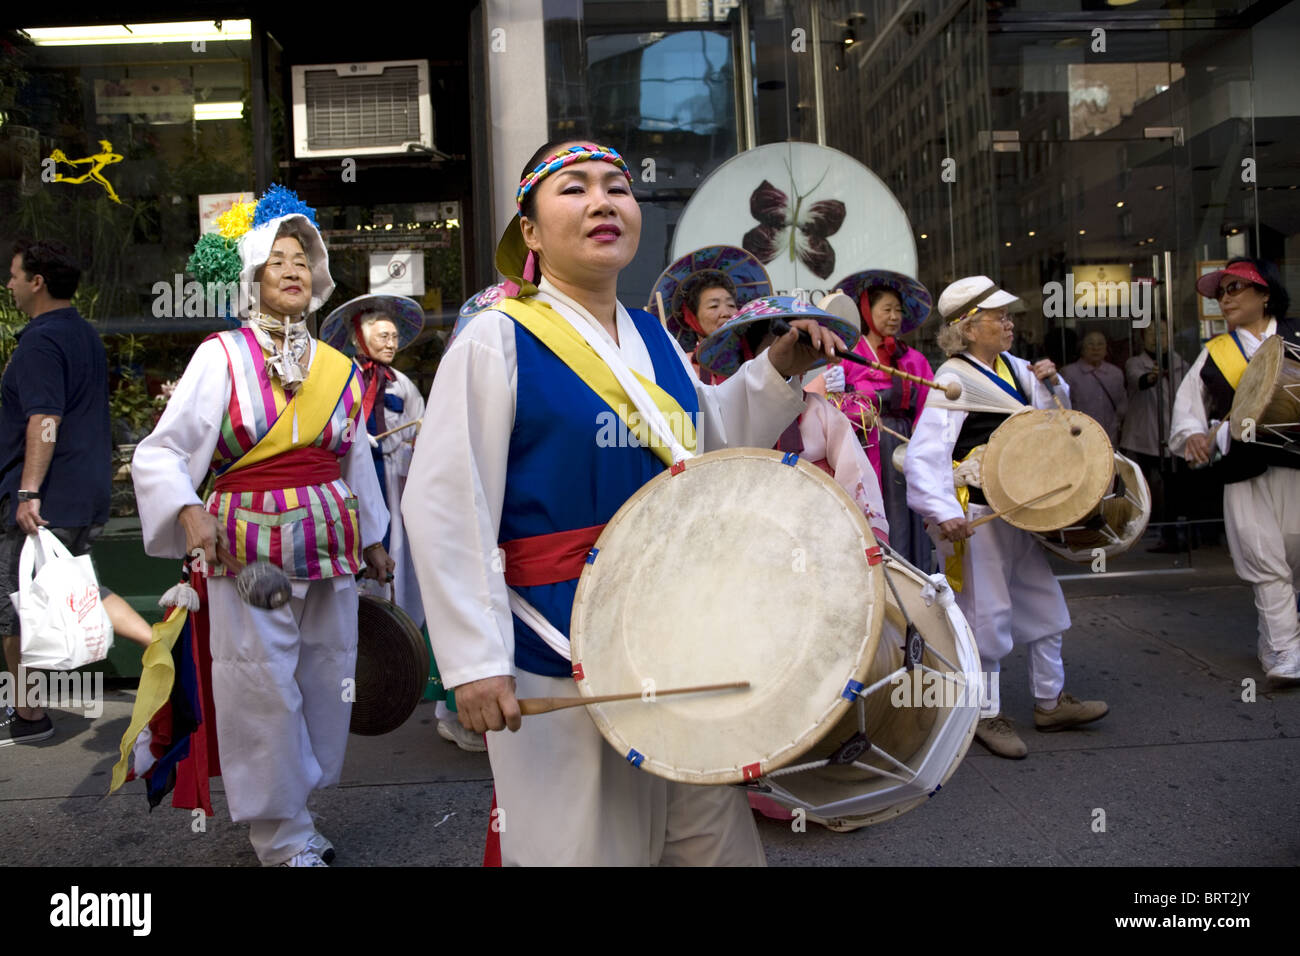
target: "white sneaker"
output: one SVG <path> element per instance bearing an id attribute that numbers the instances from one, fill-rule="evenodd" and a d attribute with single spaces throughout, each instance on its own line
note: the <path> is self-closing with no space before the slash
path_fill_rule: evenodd
<path id="1" fill-rule="evenodd" d="M 454 743 L 464 751 L 474 753 L 484 753 L 487 749 L 482 737 L 463 727 L 457 719 L 438 720 L 437 732 L 444 739 Z"/>
<path id="2" fill-rule="evenodd" d="M 316 830 L 309 840 L 306 849 L 314 852 L 327 864 L 332 863 L 336 855 L 334 845 L 323 835 Z"/>
<path id="3" fill-rule="evenodd" d="M 309 846 L 301 851 L 289 860 L 279 864 L 279 866 L 288 867 L 326 867 L 329 865 Z"/>
<path id="4" fill-rule="evenodd" d="M 1267 671 L 1267 675 L 1274 687 L 1285 687 L 1300 684 L 1300 648 L 1291 647 L 1279 653 L 1275 665 Z"/>
<path id="5" fill-rule="evenodd" d="M 1257 652 L 1262 668 L 1266 673 L 1276 667 L 1278 656 L 1277 652 L 1273 651 L 1270 644 L 1263 635 L 1259 635 L 1257 642 Z"/>

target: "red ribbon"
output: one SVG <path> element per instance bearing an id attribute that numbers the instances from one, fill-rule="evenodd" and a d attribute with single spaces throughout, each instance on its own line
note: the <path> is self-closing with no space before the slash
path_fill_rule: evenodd
<path id="1" fill-rule="evenodd" d="M 225 473 L 216 479 L 215 488 L 218 493 L 261 492 L 329 483 L 341 478 L 340 459 L 336 453 L 317 446 L 309 446 L 295 449 L 239 470 Z"/>
<path id="2" fill-rule="evenodd" d="M 578 578 L 590 552 L 605 525 L 594 526 L 528 537 L 500 543 L 505 559 L 505 581 L 510 587 L 528 587 L 559 583 Z"/>

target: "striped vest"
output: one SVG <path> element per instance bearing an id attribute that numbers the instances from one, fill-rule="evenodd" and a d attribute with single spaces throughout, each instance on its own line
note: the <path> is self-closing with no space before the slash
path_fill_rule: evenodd
<path id="1" fill-rule="evenodd" d="M 291 578 L 313 580 L 355 574 L 362 568 L 359 518 L 356 497 L 342 478 L 324 484 L 212 494 L 206 506 L 225 530 L 231 551 L 240 562 L 265 561 L 283 568 Z M 268 376 L 263 352 L 250 329 L 245 328 L 216 334 L 225 351 L 232 387 L 211 467 L 219 477 L 264 437 L 289 402 L 283 387 Z M 351 364 L 350 377 L 322 432 L 314 436 L 300 435 L 299 444 L 322 448 L 344 458 L 363 427 L 359 421 L 362 391 L 359 375 Z M 208 573 L 229 576 L 231 572 L 218 564 Z M 316 352 L 331 347 L 317 340 Z"/>

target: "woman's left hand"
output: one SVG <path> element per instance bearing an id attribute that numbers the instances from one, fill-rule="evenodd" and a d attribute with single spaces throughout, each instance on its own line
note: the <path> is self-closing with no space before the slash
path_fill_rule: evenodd
<path id="1" fill-rule="evenodd" d="M 787 378 L 803 374 L 821 360 L 835 358 L 835 349 L 845 349 L 845 344 L 841 338 L 812 319 L 796 319 L 790 322 L 791 330 L 773 342 L 769 350 L 769 359 L 778 373 Z M 812 342 L 810 346 L 799 341 L 798 329 L 807 332 Z"/>

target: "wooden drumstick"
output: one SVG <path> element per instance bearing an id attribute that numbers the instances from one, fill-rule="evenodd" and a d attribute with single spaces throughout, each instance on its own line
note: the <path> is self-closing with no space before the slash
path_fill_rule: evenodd
<path id="1" fill-rule="evenodd" d="M 663 324 L 666 328 L 667 317 L 661 292 L 657 290 L 655 292 L 655 296 L 662 326 Z"/>
<path id="2" fill-rule="evenodd" d="M 1059 397 L 1059 393 L 1057 387 L 1043 378 L 1043 383 L 1048 389 L 1058 410 L 1064 412 L 1066 409 Z M 1081 435 L 1082 430 L 1077 424 L 1069 424 L 1070 435 L 1076 437 Z"/>
<path id="3" fill-rule="evenodd" d="M 418 425 L 422 422 L 422 418 L 420 418 L 388 430 L 378 435 L 373 436 L 376 440 L 380 440 L 393 434 L 413 426 Z"/>
<path id="4" fill-rule="evenodd" d="M 973 529 L 983 524 L 1031 505 L 1050 497 L 1062 491 L 1068 490 L 1071 486 L 1067 484 L 1059 487 L 1006 509 L 979 518 L 969 523 L 969 528 Z"/>
<path id="5" fill-rule="evenodd" d="M 910 438 L 884 425 L 880 422 L 878 417 L 874 417 L 872 423 L 869 427 L 874 428 L 878 428 L 884 432 L 889 434 L 905 444 L 910 442 Z"/>
<path id="6" fill-rule="evenodd" d="M 578 698 L 562 697 L 527 698 L 518 700 L 521 715 L 527 716 L 548 713 L 557 710 L 608 702 L 642 699 L 644 692 L 633 692 L 629 693 Z M 749 681 L 734 682 L 654 691 L 650 702 L 660 696 L 723 690 L 749 689 Z"/>
<path id="7" fill-rule="evenodd" d="M 835 353 L 837 357 L 910 381 L 944 392 L 946 398 L 952 402 L 962 395 L 962 385 L 956 381 L 943 384 L 865 358 L 847 350 L 836 348 Z M 778 317 L 771 321 L 771 330 L 774 335 L 781 336 L 789 332 L 792 327 L 784 318 Z M 811 344 L 811 338 L 806 331 L 799 330 L 799 340 L 805 344 Z"/>

